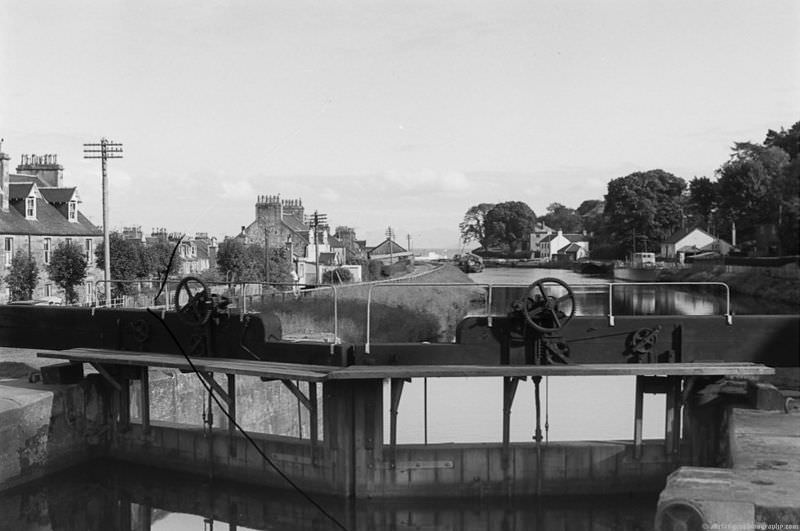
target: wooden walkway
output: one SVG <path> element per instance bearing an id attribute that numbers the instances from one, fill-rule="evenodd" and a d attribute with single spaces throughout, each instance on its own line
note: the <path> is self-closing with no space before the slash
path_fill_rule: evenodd
<path id="1" fill-rule="evenodd" d="M 195 357 L 190 359 L 198 371 L 316 382 L 336 380 L 349 380 L 448 377 L 514 377 L 537 376 L 601 376 L 616 375 L 639 376 L 753 376 L 774 374 L 774 369 L 761 364 L 745 362 L 739 363 L 709 362 L 676 363 L 628 364 L 523 365 L 379 365 L 363 365 L 343 367 L 285 363 L 266 361 L 220 358 Z M 92 364 L 172 368 L 188 371 L 192 368 L 185 358 L 178 355 L 95 349 L 72 349 L 61 351 L 40 352 L 38 356 Z"/>

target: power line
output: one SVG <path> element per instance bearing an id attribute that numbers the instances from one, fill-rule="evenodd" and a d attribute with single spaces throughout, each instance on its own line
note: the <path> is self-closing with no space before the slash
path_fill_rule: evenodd
<path id="1" fill-rule="evenodd" d="M 118 143 L 112 142 L 103 137 L 99 143 L 91 143 L 83 144 L 84 148 L 84 159 L 101 159 L 102 173 L 102 196 L 103 218 L 104 254 L 104 267 L 105 305 L 108 306 L 111 300 L 110 293 L 110 248 L 108 228 L 108 196 L 107 173 L 107 159 L 122 159 L 122 144 Z"/>

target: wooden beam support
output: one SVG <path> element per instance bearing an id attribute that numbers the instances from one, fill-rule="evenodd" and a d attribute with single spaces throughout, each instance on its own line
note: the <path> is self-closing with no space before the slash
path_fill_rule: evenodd
<path id="1" fill-rule="evenodd" d="M 140 415 L 142 427 L 142 433 L 145 435 L 149 435 L 150 431 L 150 396 L 149 375 L 149 371 L 148 367 L 141 367 L 140 382 L 141 387 L 140 392 Z"/>
<path id="2" fill-rule="evenodd" d="M 209 385 L 213 390 L 226 404 L 230 405 L 230 396 L 215 379 L 213 375 L 215 373 L 207 372 L 199 372 L 203 378 Z"/>
<path id="3" fill-rule="evenodd" d="M 318 407 L 317 382 L 309 382 L 309 399 L 311 406 L 309 410 L 310 435 L 312 447 L 317 445 L 319 435 L 318 432 Z M 314 456 L 314 462 L 316 462 L 316 456 Z"/>
<path id="4" fill-rule="evenodd" d="M 633 437 L 634 443 L 634 456 L 636 459 L 640 459 L 642 455 L 643 433 L 643 399 L 645 382 L 642 376 L 636 376 L 635 402 L 634 423 L 634 433 Z"/>
<path id="5" fill-rule="evenodd" d="M 391 378 L 390 399 L 390 444 L 392 451 L 392 455 L 394 458 L 394 450 L 396 446 L 397 434 L 397 418 L 399 411 L 399 405 L 405 382 L 410 380 L 399 378 Z"/>
<path id="6" fill-rule="evenodd" d="M 293 381 L 286 379 L 281 379 L 282 384 L 288 388 L 293 395 L 297 397 L 300 402 L 305 406 L 309 412 L 312 408 L 312 404 L 309 398 L 305 395 Z"/>
<path id="7" fill-rule="evenodd" d="M 118 392 L 122 391 L 122 387 L 120 384 L 101 363 L 93 362 L 89 362 L 108 383 Z"/>
<path id="8" fill-rule="evenodd" d="M 236 404 L 236 389 L 235 374 L 227 374 L 227 401 L 229 418 L 228 423 L 229 451 L 229 455 L 232 457 L 236 457 L 237 453 L 236 448 L 235 437 L 237 430 L 234 423 L 237 417 Z"/>
<path id="9" fill-rule="evenodd" d="M 669 456 L 678 453 L 680 445 L 681 407 L 681 377 L 671 376 L 667 377 L 665 424 L 665 455 Z"/>

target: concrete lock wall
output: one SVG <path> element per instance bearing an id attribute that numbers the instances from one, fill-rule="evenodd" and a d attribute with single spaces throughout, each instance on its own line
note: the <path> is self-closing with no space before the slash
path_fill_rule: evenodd
<path id="1" fill-rule="evenodd" d="M 8 380 L 0 383 L 0 489 L 8 488 L 33 480 L 60 469 L 80 463 L 95 455 L 97 447 L 102 449 L 106 432 L 105 411 L 103 402 L 93 379 L 74 385 L 49 385 L 33 384 L 20 380 Z"/>
<path id="2" fill-rule="evenodd" d="M 296 437 L 301 435 L 307 439 L 309 432 L 309 419 L 307 410 L 300 406 L 296 397 L 279 381 L 262 382 L 258 377 L 236 376 L 236 420 L 243 429 L 253 432 Z M 202 426 L 204 413 L 208 404 L 208 393 L 196 375 L 168 369 L 151 369 L 149 373 L 150 401 L 150 418 L 154 421 Z M 135 379 L 130 386 L 131 419 L 140 419 L 141 386 Z M 228 426 L 227 418 L 215 404 L 211 404 L 214 426 L 224 428 Z M 224 389 L 227 385 L 224 375 L 215 375 L 216 380 Z M 308 395 L 307 384 L 300 381 L 299 388 Z"/>

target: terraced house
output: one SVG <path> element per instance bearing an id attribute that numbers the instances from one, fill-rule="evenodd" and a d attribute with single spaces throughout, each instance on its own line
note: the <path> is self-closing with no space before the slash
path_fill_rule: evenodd
<path id="1" fill-rule="evenodd" d="M 102 244 L 102 231 L 85 217 L 79 210 L 80 198 L 76 187 L 63 186 L 63 167 L 58 164 L 56 155 L 23 155 L 15 173 L 10 172 L 10 157 L 0 150 L 0 238 L 3 246 L 0 255 L 0 278 L 6 277 L 16 252 L 26 253 L 35 260 L 39 267 L 39 282 L 33 294 L 34 299 L 46 297 L 63 297 L 63 292 L 49 278 L 46 267 L 50 262 L 53 250 L 62 242 L 69 242 L 81 246 L 85 253 L 89 265 L 84 285 L 77 289 L 80 302 L 93 302 L 97 282 L 102 280 L 102 271 L 95 266 L 95 249 Z M 0 286 L 0 303 L 9 302 L 10 290 L 4 281 Z"/>

